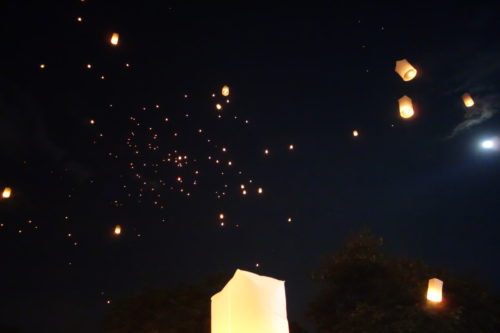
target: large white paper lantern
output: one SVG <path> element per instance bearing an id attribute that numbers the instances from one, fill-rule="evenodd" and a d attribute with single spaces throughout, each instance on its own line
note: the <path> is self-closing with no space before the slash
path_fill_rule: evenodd
<path id="1" fill-rule="evenodd" d="M 414 113 L 412 101 L 409 97 L 405 95 L 406 96 L 401 97 L 398 101 L 399 102 L 400 116 L 405 119 L 409 119 L 409 118 L 413 117 Z"/>
<path id="2" fill-rule="evenodd" d="M 211 297 L 211 333 L 289 333 L 286 308 L 286 300 L 284 282 L 270 277 L 262 276 L 246 271 L 238 269 L 232 278 L 220 292 Z"/>

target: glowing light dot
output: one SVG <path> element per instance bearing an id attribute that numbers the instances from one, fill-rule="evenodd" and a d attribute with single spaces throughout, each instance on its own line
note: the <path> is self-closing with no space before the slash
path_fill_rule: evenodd
<path id="1" fill-rule="evenodd" d="M 289 146 L 289 150 L 294 150 L 294 145 L 292 144 L 290 145 Z"/>
<path id="2" fill-rule="evenodd" d="M 87 69 L 91 69 L 92 67 L 92 65 L 91 64 L 87 64 L 86 67 Z"/>
<path id="3" fill-rule="evenodd" d="M 40 67 L 42 69 L 43 69 L 47 66 L 44 64 L 40 64 L 39 68 Z"/>
<path id="4" fill-rule="evenodd" d="M 82 22 L 82 17 L 77 17 L 77 21 L 80 22 Z"/>
<path id="5" fill-rule="evenodd" d="M 355 137 L 359 136 L 359 132 L 357 130 L 353 130 L 352 135 L 353 133 L 354 138 Z"/>
<path id="6" fill-rule="evenodd" d="M 264 152 L 265 155 L 269 155 L 269 150 L 267 149 L 265 149 Z"/>
<path id="7" fill-rule="evenodd" d="M 243 195 L 246 195 L 247 193 L 246 189 L 245 191 L 244 189 L 242 192 Z"/>
<path id="8" fill-rule="evenodd" d="M 287 220 L 288 222 L 292 222 L 292 218 L 290 216 Z"/>
<path id="9" fill-rule="evenodd" d="M 220 213 L 219 215 L 219 219 L 221 219 L 221 220 L 225 218 L 223 217 L 225 217 L 223 213 Z"/>
<path id="10" fill-rule="evenodd" d="M 95 121 L 92 119 L 88 122 L 93 125 L 94 123 L 95 125 Z"/>
<path id="11" fill-rule="evenodd" d="M 259 187 L 257 192 L 260 194 L 264 193 L 263 192 L 263 188 L 261 187 Z"/>
<path id="12" fill-rule="evenodd" d="M 222 95 L 226 97 L 229 96 L 230 91 L 229 86 L 226 85 L 222 87 L 222 92 L 221 90 Z"/>
<path id="13" fill-rule="evenodd" d="M 122 231 L 121 227 L 120 225 L 116 225 L 114 230 L 114 234 L 116 235 L 120 235 Z"/>
<path id="14" fill-rule="evenodd" d="M 222 110 L 222 105 L 218 103 L 216 105 L 216 109 L 218 110 Z"/>

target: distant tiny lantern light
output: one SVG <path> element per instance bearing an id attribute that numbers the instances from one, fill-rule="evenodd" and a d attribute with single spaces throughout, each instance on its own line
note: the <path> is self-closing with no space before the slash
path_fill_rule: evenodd
<path id="1" fill-rule="evenodd" d="M 289 150 L 293 150 L 294 149 L 294 145 L 292 144 L 289 145 Z"/>
<path id="2" fill-rule="evenodd" d="M 357 130 L 353 130 L 352 135 L 353 133 L 354 138 L 355 137 L 359 136 L 359 132 Z"/>
<path id="3" fill-rule="evenodd" d="M 77 17 L 77 21 L 80 22 L 82 22 L 82 17 Z"/>
<path id="4" fill-rule="evenodd" d="M 261 194 L 263 193 L 263 188 L 261 187 L 258 188 L 258 193 Z"/>
<path id="5" fill-rule="evenodd" d="M 399 102 L 400 116 L 405 119 L 411 118 L 414 114 L 414 112 L 411 98 L 405 95 L 399 99 Z"/>
<path id="6" fill-rule="evenodd" d="M 116 46 L 117 44 L 118 46 L 119 40 L 119 34 L 115 32 L 116 33 L 113 33 L 111 38 L 110 41 L 111 44 Z"/>
<path id="7" fill-rule="evenodd" d="M 2 198 L 6 199 L 10 198 L 12 191 L 13 190 L 9 187 L 5 187 L 2 193 Z"/>
<path id="8" fill-rule="evenodd" d="M 225 218 L 223 217 L 225 217 L 223 213 L 220 213 L 219 215 L 219 219 L 221 219 L 221 220 Z"/>
<path id="9" fill-rule="evenodd" d="M 115 235 L 120 235 L 122 230 L 120 225 L 116 225 L 114 231 Z"/>
<path id="10" fill-rule="evenodd" d="M 88 64 L 86 65 L 87 69 L 91 69 L 92 67 L 92 65 L 90 64 Z"/>
<path id="11" fill-rule="evenodd" d="M 405 59 L 400 60 L 396 61 L 395 71 L 399 74 L 404 81 L 409 81 L 413 79 L 417 74 L 417 70 Z"/>
<path id="12" fill-rule="evenodd" d="M 267 149 L 265 149 L 264 152 L 265 155 L 269 155 L 269 150 Z"/>
<path id="13" fill-rule="evenodd" d="M 468 108 L 474 106 L 474 101 L 469 93 L 464 93 L 462 96 L 462 98 L 464 105 Z"/>
<path id="14" fill-rule="evenodd" d="M 216 109 L 218 110 L 222 110 L 222 105 L 218 103 L 216 105 Z"/>
<path id="15" fill-rule="evenodd" d="M 40 67 L 42 69 L 43 69 L 47 66 L 44 64 L 40 64 L 39 68 Z"/>
<path id="16" fill-rule="evenodd" d="M 229 86 L 225 85 L 222 88 L 222 92 L 221 90 L 222 95 L 226 97 L 229 96 L 230 92 Z"/>
<path id="17" fill-rule="evenodd" d="M 436 278 L 433 278 L 429 280 L 428 284 L 427 299 L 432 302 L 436 303 L 440 303 L 442 300 L 442 295 L 443 281 L 440 280 Z"/>

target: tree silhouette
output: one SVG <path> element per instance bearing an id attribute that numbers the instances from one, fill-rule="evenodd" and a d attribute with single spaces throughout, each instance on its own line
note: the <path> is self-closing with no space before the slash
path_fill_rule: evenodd
<path id="1" fill-rule="evenodd" d="M 382 250 L 383 240 L 364 230 L 348 238 L 341 250 L 327 258 L 321 268 L 313 274 L 313 279 L 322 283 L 322 290 L 312 301 L 308 310 L 308 314 L 320 333 L 388 332 L 500 332 L 499 315 L 499 301 L 491 296 L 487 289 L 478 283 L 459 278 L 441 270 L 433 269 L 418 260 L 388 256 Z M 444 301 L 438 305 L 428 303 L 425 297 L 428 279 L 436 276 L 444 281 Z"/>

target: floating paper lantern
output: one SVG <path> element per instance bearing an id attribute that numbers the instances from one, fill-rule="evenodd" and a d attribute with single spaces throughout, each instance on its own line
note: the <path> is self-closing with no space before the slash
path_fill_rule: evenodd
<path id="1" fill-rule="evenodd" d="M 221 90 L 222 95 L 226 97 L 229 96 L 230 92 L 229 86 L 226 85 L 222 87 L 222 92 Z"/>
<path id="2" fill-rule="evenodd" d="M 114 231 L 114 232 L 116 235 L 120 235 L 121 233 L 121 227 L 120 225 L 116 225 Z"/>
<path id="3" fill-rule="evenodd" d="M 405 119 L 411 118 L 414 114 L 414 112 L 411 98 L 405 95 L 399 99 L 399 102 L 400 116 Z"/>
<path id="4" fill-rule="evenodd" d="M 359 132 L 357 130 L 353 130 L 353 132 L 352 132 L 354 137 L 355 137 L 359 136 Z"/>
<path id="5" fill-rule="evenodd" d="M 464 105 L 468 108 L 474 106 L 474 101 L 469 93 L 464 93 L 462 96 L 462 98 Z"/>
<path id="6" fill-rule="evenodd" d="M 11 194 L 12 191 L 10 187 L 5 187 L 2 193 L 2 198 L 6 199 L 10 198 Z"/>
<path id="7" fill-rule="evenodd" d="M 113 45 L 118 45 L 119 41 L 119 34 L 117 33 L 113 33 L 111 39 L 110 38 L 110 43 Z"/>
<path id="8" fill-rule="evenodd" d="M 289 333 L 286 307 L 286 300 L 284 282 L 270 277 L 262 276 L 247 271 L 237 270 L 233 277 L 220 292 L 211 297 L 211 333 Z"/>
<path id="9" fill-rule="evenodd" d="M 399 74 L 404 81 L 409 81 L 413 79 L 417 74 L 417 70 L 405 59 L 400 60 L 396 61 L 395 71 Z"/>
<path id="10" fill-rule="evenodd" d="M 216 109 L 218 110 L 222 110 L 222 105 L 220 104 L 216 104 Z"/>
<path id="11" fill-rule="evenodd" d="M 436 303 L 440 303 L 442 300 L 442 295 L 443 281 L 440 280 L 436 278 L 431 278 L 433 279 L 430 279 L 428 284 L 427 299 L 432 302 Z"/>

